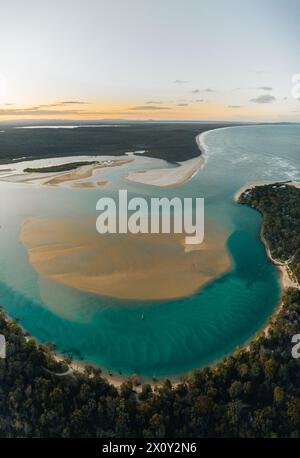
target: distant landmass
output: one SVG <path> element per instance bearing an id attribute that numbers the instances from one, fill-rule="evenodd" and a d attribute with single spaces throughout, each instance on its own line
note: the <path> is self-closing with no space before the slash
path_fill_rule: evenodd
<path id="1" fill-rule="evenodd" d="M 195 140 L 196 136 L 205 131 L 242 124 L 233 123 L 159 122 L 133 122 L 121 120 L 106 121 L 82 121 L 40 120 L 38 121 L 26 121 L 3 124 L 4 131 L 0 135 L 0 163 L 5 163 L 20 159 L 39 159 L 47 157 L 55 157 L 85 155 L 120 155 L 128 152 L 145 150 L 147 156 L 166 160 L 172 162 L 190 159 L 199 155 L 199 150 Z M 45 126 L 45 128 L 20 128 L 29 126 Z M 63 127 L 77 126 L 79 128 L 69 129 Z M 51 126 L 62 126 L 54 129 L 46 128 Z"/>

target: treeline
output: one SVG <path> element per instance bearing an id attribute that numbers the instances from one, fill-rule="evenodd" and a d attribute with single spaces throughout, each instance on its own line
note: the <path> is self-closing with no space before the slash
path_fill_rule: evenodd
<path id="1" fill-rule="evenodd" d="M 282 262 L 288 261 L 292 271 L 300 283 L 300 189 L 285 183 L 275 183 L 271 185 L 259 186 L 244 192 L 240 198 L 240 203 L 245 203 L 250 205 L 256 209 L 263 215 L 262 230 L 262 234 L 268 244 L 272 257 Z"/>
<path id="2" fill-rule="evenodd" d="M 145 150 L 147 156 L 173 161 L 182 161 L 199 156 L 199 149 L 196 142 L 195 137 L 205 131 L 229 126 L 229 123 L 175 123 L 149 123 L 145 122 L 133 123 L 120 123 L 116 122 L 116 126 L 107 124 L 105 128 L 97 127 L 81 127 L 74 129 L 65 129 L 61 128 L 51 129 L 17 129 L 12 126 L 4 126 L 0 138 L 0 163 L 5 163 L 22 158 L 33 159 L 85 155 L 120 155 L 128 152 Z"/>
<path id="3" fill-rule="evenodd" d="M 29 173 L 44 173 L 68 171 L 76 169 L 76 168 L 88 165 L 93 165 L 99 163 L 96 161 L 78 161 L 80 162 L 75 162 L 62 164 L 58 165 L 44 167 L 38 168 L 26 168 L 25 167 L 24 172 Z"/>
<path id="4" fill-rule="evenodd" d="M 0 319 L 0 332 L 7 338 L 7 358 L 0 361 L 0 436 L 5 437 L 71 437 L 229 437 L 300 437 L 300 360 L 292 357 L 292 336 L 300 332 L 300 291 L 294 288 L 285 291 L 279 313 L 272 318 L 267 335 L 262 332 L 250 343 L 249 348 L 241 349 L 216 366 L 197 370 L 185 381 L 174 387 L 167 379 L 162 386 L 153 389 L 145 383 L 139 393 L 131 380 L 125 381 L 119 391 L 102 378 L 100 370 L 87 366 L 84 374 L 76 373 L 62 377 L 49 373 L 49 370 L 58 373 L 67 369 L 67 363 L 55 361 L 51 351 L 46 345 L 37 345 L 32 339 L 28 339 L 18 325 L 7 319 L 2 312 Z M 295 214 L 289 205 L 299 205 L 300 190 L 298 190 L 298 204 L 294 199 L 294 189 L 285 187 L 278 192 L 287 194 L 282 206 L 272 205 L 280 214 L 276 218 L 283 218 L 282 212 L 287 215 Z M 258 207 L 260 200 L 255 190 L 255 200 L 247 198 L 250 204 Z M 266 199 L 266 191 L 271 198 L 274 190 L 264 190 L 261 197 Z M 292 245 L 289 232 L 282 232 L 282 237 L 287 237 Z M 259 210 L 270 217 L 268 208 Z M 287 240 L 279 240 L 283 247 L 288 245 Z M 282 227 L 275 224 L 274 228 Z"/>

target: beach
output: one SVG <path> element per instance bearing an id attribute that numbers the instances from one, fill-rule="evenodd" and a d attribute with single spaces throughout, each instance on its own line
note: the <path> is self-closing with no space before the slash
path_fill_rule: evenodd
<path id="1" fill-rule="evenodd" d="M 164 377 L 153 377 L 141 376 L 138 374 L 126 375 L 118 374 L 103 367 L 99 367 L 91 362 L 87 361 L 72 360 L 70 364 L 65 360 L 66 356 L 56 352 L 52 352 L 53 358 L 58 362 L 64 362 L 68 366 L 69 370 L 62 374 L 51 372 L 58 377 L 71 376 L 73 372 L 85 373 L 85 367 L 89 365 L 101 370 L 101 375 L 108 383 L 112 384 L 115 388 L 120 389 L 122 384 L 128 380 L 132 380 L 134 389 L 136 393 L 141 393 L 143 384 L 149 384 L 153 388 L 163 385 L 166 379 L 170 380 L 174 388 L 179 384 L 187 381 L 192 374 L 192 372 Z"/>
<path id="2" fill-rule="evenodd" d="M 263 242 L 268 257 L 271 261 L 274 264 L 278 267 L 281 273 L 281 284 L 283 289 L 288 288 L 295 288 L 300 289 L 300 286 L 296 280 L 294 279 L 287 263 L 284 263 L 278 260 L 273 258 L 267 243 L 262 233 L 262 228 L 260 234 L 261 241 Z M 257 186 L 261 186 L 268 185 L 275 182 L 253 182 L 245 185 L 236 192 L 234 198 L 237 203 L 238 203 L 240 197 L 246 190 L 250 190 Z M 292 186 L 300 188 L 300 183 L 291 181 L 292 182 L 285 183 L 285 185 Z"/>

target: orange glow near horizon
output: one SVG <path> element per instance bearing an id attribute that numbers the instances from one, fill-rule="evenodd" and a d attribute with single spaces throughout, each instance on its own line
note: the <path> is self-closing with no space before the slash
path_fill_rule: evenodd
<path id="1" fill-rule="evenodd" d="M 198 103 L 194 102 L 179 104 L 170 103 L 156 104 L 137 101 L 120 105 L 106 103 L 105 104 L 70 101 L 53 101 L 51 102 L 22 106 L 11 104 L 0 105 L 0 121 L 39 119 L 44 120 L 50 119 L 64 120 L 76 120 L 117 119 L 140 120 L 180 120 L 184 121 L 193 120 L 220 120 L 228 121 L 232 120 L 241 121 L 272 121 L 286 118 L 289 114 L 286 108 L 275 112 L 273 108 L 269 105 L 257 105 L 242 107 L 227 106 L 219 103 L 207 102 Z"/>

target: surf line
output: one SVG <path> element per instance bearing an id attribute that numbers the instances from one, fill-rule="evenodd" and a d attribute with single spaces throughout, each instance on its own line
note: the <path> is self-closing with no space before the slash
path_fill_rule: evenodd
<path id="1" fill-rule="evenodd" d="M 172 233 L 176 234 L 181 233 L 185 233 L 185 244 L 190 245 L 201 244 L 204 239 L 204 198 L 174 197 L 170 199 L 166 197 L 156 197 L 150 198 L 150 205 L 144 197 L 135 197 L 128 199 L 127 190 L 118 190 L 118 200 L 111 197 L 103 197 L 98 200 L 95 209 L 101 212 L 96 221 L 96 229 L 99 234 L 124 234 L 128 233 L 135 234 L 168 234 Z"/>

